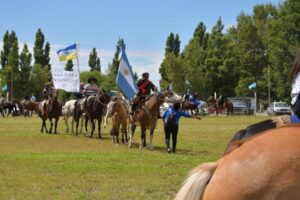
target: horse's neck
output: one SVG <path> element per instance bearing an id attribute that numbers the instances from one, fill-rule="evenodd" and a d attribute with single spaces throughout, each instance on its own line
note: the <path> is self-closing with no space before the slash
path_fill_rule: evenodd
<path id="1" fill-rule="evenodd" d="M 157 111 L 159 107 L 163 102 L 160 102 L 158 97 L 156 96 L 151 96 L 149 100 L 145 102 L 145 107 L 146 105 L 150 112 L 156 111 L 155 112 Z"/>

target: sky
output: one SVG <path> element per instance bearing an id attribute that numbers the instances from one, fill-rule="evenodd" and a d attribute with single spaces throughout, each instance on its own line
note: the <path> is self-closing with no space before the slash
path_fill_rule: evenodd
<path id="1" fill-rule="evenodd" d="M 277 5 L 284 0 L 170 0 L 129 0 L 125 1 L 117 0 L 112 1 L 110 0 L 53 0 L 49 1 L 45 0 L 0 0 L 1 15 L 0 18 L 0 38 L 2 38 L 5 32 L 13 30 L 16 32 L 19 42 L 19 48 L 22 49 L 24 43 L 27 43 L 32 51 L 33 46 L 37 29 L 41 28 L 45 36 L 45 40 L 50 42 L 51 46 L 51 62 L 53 70 L 63 70 L 66 62 L 59 62 L 56 52 L 58 49 L 63 48 L 75 42 L 79 44 L 79 63 L 80 71 L 86 71 L 89 69 L 88 64 L 88 56 L 93 47 L 96 48 L 101 61 L 102 71 L 106 72 L 108 63 L 111 63 L 115 52 L 117 42 L 120 37 L 123 38 L 126 44 L 126 52 L 130 63 L 135 71 L 140 75 L 146 71 L 150 73 L 150 79 L 158 86 L 160 76 L 158 72 L 160 64 L 164 57 L 164 50 L 167 37 L 171 32 L 179 34 L 181 41 L 181 50 L 188 44 L 188 42 L 192 37 L 194 31 L 199 22 L 204 22 L 209 32 L 216 23 L 220 16 L 226 29 L 236 24 L 236 18 L 242 11 L 251 15 L 253 6 L 257 4 L 270 3 Z M 3 44 L 0 40 L 0 51 L 2 48 Z"/>

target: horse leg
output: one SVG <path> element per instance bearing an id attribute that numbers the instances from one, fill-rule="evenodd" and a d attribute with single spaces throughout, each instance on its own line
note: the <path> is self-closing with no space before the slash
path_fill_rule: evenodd
<path id="1" fill-rule="evenodd" d="M 146 127 L 141 125 L 141 136 L 140 145 L 140 149 L 144 148 L 142 147 L 145 146 L 146 146 L 146 142 L 145 138 L 146 132 Z"/>
<path id="2" fill-rule="evenodd" d="M 58 115 L 55 119 L 55 134 L 57 134 L 57 126 L 59 118 L 59 117 Z"/>
<path id="3" fill-rule="evenodd" d="M 136 129 L 136 125 L 135 124 L 131 124 L 131 130 L 130 134 L 128 147 L 130 148 L 132 144 L 133 140 L 134 133 Z"/>
<path id="4" fill-rule="evenodd" d="M 53 126 L 52 117 L 49 117 L 50 124 L 50 128 L 49 133 L 52 134 L 52 128 Z"/>
<path id="5" fill-rule="evenodd" d="M 151 128 L 150 131 L 150 147 L 149 145 L 151 151 L 152 149 L 153 151 L 153 140 L 154 132 L 154 128 Z"/>
<path id="6" fill-rule="evenodd" d="M 81 134 L 82 132 L 83 124 L 84 120 L 84 116 L 81 116 L 80 119 L 81 126 L 80 131 Z"/>
<path id="7" fill-rule="evenodd" d="M 90 138 L 94 137 L 93 136 L 93 134 L 95 127 L 95 123 L 93 118 L 90 118 L 92 128 L 91 126 L 91 133 Z M 86 123 L 86 130 L 87 128 L 87 121 Z"/>
<path id="8" fill-rule="evenodd" d="M 87 116 L 85 116 L 85 131 L 86 131 L 86 135 L 88 133 L 88 129 L 87 130 L 88 122 L 89 122 L 89 118 Z M 91 120 L 91 121 L 93 121 Z M 91 122 L 91 123 L 93 123 Z M 91 128 L 93 128 L 91 127 Z"/>
<path id="9" fill-rule="evenodd" d="M 101 135 L 101 126 L 102 118 L 97 119 L 98 121 L 98 127 L 99 139 L 103 139 Z"/>
<path id="10" fill-rule="evenodd" d="M 66 133 L 68 133 L 68 117 L 69 117 L 67 113 L 63 118 L 63 119 L 65 123 L 66 129 Z"/>
<path id="11" fill-rule="evenodd" d="M 74 117 L 72 117 L 71 126 L 72 130 L 71 128 L 71 134 L 75 133 L 74 132 Z"/>

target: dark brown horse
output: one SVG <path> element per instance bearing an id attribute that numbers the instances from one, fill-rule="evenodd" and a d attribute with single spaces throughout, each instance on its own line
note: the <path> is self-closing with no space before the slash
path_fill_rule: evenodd
<path id="1" fill-rule="evenodd" d="M 86 105 L 87 107 L 86 102 L 87 98 L 84 98 L 76 100 L 74 107 L 74 110 L 73 117 L 75 121 L 76 127 L 76 136 L 78 136 L 78 131 L 79 121 L 81 118 L 81 127 L 80 132 L 82 132 L 82 127 L 84 115 L 86 114 Z M 85 125 L 86 131 L 86 135 L 87 133 L 87 120 L 86 123 L 86 127 Z"/>
<path id="2" fill-rule="evenodd" d="M 226 108 L 227 112 L 227 117 L 230 113 L 232 116 L 234 112 L 234 108 L 232 102 L 228 100 L 223 100 L 225 101 L 221 104 L 218 103 L 216 99 L 212 96 L 210 96 L 207 101 L 209 106 L 213 106 L 215 109 L 216 115 L 218 116 L 219 111 L 222 110 Z"/>
<path id="3" fill-rule="evenodd" d="M 140 148 L 143 148 L 143 146 L 146 146 L 146 129 L 149 128 L 150 130 L 150 149 L 154 148 L 153 147 L 153 135 L 159 113 L 159 108 L 160 106 L 164 101 L 166 97 L 170 97 L 174 94 L 173 93 L 169 91 L 163 91 L 153 95 L 149 97 L 149 98 L 145 103 L 143 107 L 139 111 L 139 112 L 132 116 L 130 116 L 131 131 L 130 134 L 129 147 L 131 147 L 133 141 L 133 137 L 137 124 L 140 124 L 141 128 L 141 133 Z"/>
<path id="4" fill-rule="evenodd" d="M 57 126 L 59 118 L 62 114 L 62 105 L 58 99 L 58 91 L 55 89 L 53 89 L 49 95 L 48 102 L 48 107 L 47 112 L 48 110 L 48 115 L 50 123 L 50 128 L 49 132 L 51 135 L 52 131 L 53 125 L 52 119 L 54 118 L 55 119 L 54 130 L 55 135 L 57 132 Z"/>
<path id="5" fill-rule="evenodd" d="M 101 126 L 102 118 L 106 111 L 107 104 L 109 103 L 110 99 L 110 98 L 109 94 L 105 91 L 103 90 L 96 95 L 98 96 L 91 96 L 87 98 L 86 105 L 86 120 L 85 125 L 87 130 L 87 126 L 88 120 L 90 120 L 92 126 L 90 138 L 91 137 L 92 139 L 95 128 L 95 121 L 93 120 L 97 120 L 98 122 L 98 130 L 99 138 L 102 138 L 101 133 Z"/>
<path id="6" fill-rule="evenodd" d="M 24 112 L 24 116 L 27 117 L 25 116 L 29 116 L 31 117 L 36 108 L 35 109 L 36 105 L 36 102 L 26 100 L 22 100 L 21 102 Z"/>
<path id="7" fill-rule="evenodd" d="M 245 140 L 235 150 L 213 163 L 206 163 L 198 166 L 192 171 L 177 194 L 175 200 L 189 199 L 190 200 L 206 200 L 217 199 L 228 200 L 237 199 L 241 200 L 264 199 L 284 199 L 295 200 L 299 199 L 300 181 L 300 161 L 299 157 L 300 151 L 300 124 L 296 125 L 289 125 L 279 128 L 272 129 Z"/>
<path id="8" fill-rule="evenodd" d="M 50 124 L 50 128 L 49 131 L 50 135 L 52 132 L 53 124 L 52 120 L 53 118 L 55 119 L 54 130 L 55 135 L 57 132 L 57 126 L 60 115 L 61 117 L 62 111 L 62 106 L 60 102 L 58 100 L 58 91 L 52 87 L 49 86 L 45 88 L 44 89 L 43 91 L 47 99 L 43 101 L 38 103 L 38 107 L 37 110 L 39 115 L 42 119 L 42 125 L 41 132 L 43 132 L 43 129 L 44 127 L 47 133 L 48 131 L 46 127 L 46 121 L 49 117 Z"/>

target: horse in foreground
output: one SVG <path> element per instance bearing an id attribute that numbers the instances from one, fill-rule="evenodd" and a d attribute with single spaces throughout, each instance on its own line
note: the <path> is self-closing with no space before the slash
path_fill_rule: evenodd
<path id="1" fill-rule="evenodd" d="M 119 144 L 119 132 L 121 127 L 122 141 L 122 143 L 128 142 L 127 135 L 127 129 L 129 117 L 129 106 L 125 100 L 121 97 L 120 96 L 116 96 L 111 99 L 111 100 L 107 107 L 107 111 L 106 115 L 104 119 L 104 124 L 106 127 L 107 121 L 107 119 L 110 115 L 112 118 L 112 123 L 111 134 L 113 138 L 113 143 Z"/>
<path id="2" fill-rule="evenodd" d="M 229 114 L 233 115 L 234 111 L 233 103 L 232 102 L 228 100 L 224 100 L 224 103 L 221 105 L 219 105 L 216 99 L 212 96 L 209 97 L 207 102 L 209 106 L 213 106 L 215 109 L 217 117 L 219 112 L 219 111 L 226 108 L 227 112 L 227 117 Z"/>
<path id="3" fill-rule="evenodd" d="M 272 129 L 240 142 L 240 146 L 230 152 L 214 163 L 207 163 L 200 165 L 193 170 L 185 181 L 182 187 L 175 197 L 175 200 L 206 200 L 217 199 L 228 200 L 237 199 L 241 200 L 278 199 L 286 199 L 293 200 L 299 199 L 300 183 L 300 161 L 299 157 L 300 153 L 300 125 L 290 125 L 279 128 Z"/>
<path id="4" fill-rule="evenodd" d="M 149 128 L 150 130 L 150 149 L 154 148 L 153 147 L 153 135 L 159 113 L 159 109 L 162 104 L 165 100 L 166 97 L 170 97 L 174 94 L 173 93 L 169 91 L 162 91 L 164 92 L 159 92 L 150 96 L 148 100 L 146 101 L 144 105 L 137 113 L 132 116 L 130 116 L 131 132 L 130 131 L 129 147 L 131 147 L 133 140 L 133 136 L 136 129 L 138 123 L 141 127 L 141 135 L 140 146 L 141 150 L 145 145 L 146 147 L 146 129 Z"/>

